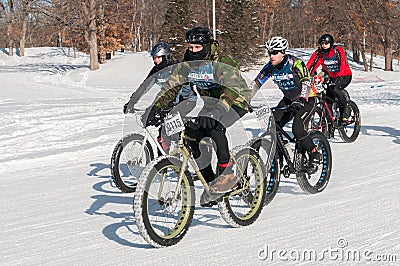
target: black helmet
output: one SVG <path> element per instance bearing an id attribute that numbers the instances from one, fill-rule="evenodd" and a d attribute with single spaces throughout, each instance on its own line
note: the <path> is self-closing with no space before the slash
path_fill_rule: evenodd
<path id="1" fill-rule="evenodd" d="M 187 43 L 198 44 L 202 44 L 211 43 L 213 39 L 213 36 L 211 30 L 207 28 L 201 27 L 196 27 L 186 32 L 186 41 Z"/>
<path id="2" fill-rule="evenodd" d="M 163 42 L 160 42 L 153 46 L 152 50 L 151 51 L 151 56 L 166 56 L 167 59 L 171 53 L 171 51 L 170 47 L 167 43 Z"/>
<path id="3" fill-rule="evenodd" d="M 333 36 L 329 34 L 324 34 L 318 39 L 318 43 L 320 46 L 322 42 L 328 42 L 330 43 L 330 47 L 333 47 L 334 41 Z"/>

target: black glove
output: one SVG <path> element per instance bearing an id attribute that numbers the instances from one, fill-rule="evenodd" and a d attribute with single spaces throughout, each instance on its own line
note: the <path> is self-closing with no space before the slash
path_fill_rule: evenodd
<path id="1" fill-rule="evenodd" d="M 152 126 L 150 125 L 159 126 L 161 123 L 161 110 L 159 107 L 153 106 L 151 106 L 147 108 L 145 112 L 142 116 L 142 122 L 145 127 Z"/>
<path id="2" fill-rule="evenodd" d="M 307 101 L 303 98 L 298 98 L 300 99 L 297 99 L 293 101 L 292 100 L 291 107 L 296 111 L 297 111 L 304 107 L 306 102 Z"/>
<path id="3" fill-rule="evenodd" d="M 130 101 L 126 103 L 123 107 L 123 113 L 125 114 L 130 113 L 134 113 L 134 104 Z"/>
<path id="4" fill-rule="evenodd" d="M 197 119 L 198 125 L 202 128 L 207 129 L 211 129 L 215 128 L 218 124 L 221 118 L 226 112 L 223 106 L 219 105 L 218 105 L 212 110 L 206 110 L 208 111 L 202 110 L 200 113 L 198 118 Z"/>
<path id="5" fill-rule="evenodd" d="M 124 104 L 123 109 L 123 113 L 126 114 L 127 114 L 129 109 L 128 110 L 129 102 L 128 102 Z"/>

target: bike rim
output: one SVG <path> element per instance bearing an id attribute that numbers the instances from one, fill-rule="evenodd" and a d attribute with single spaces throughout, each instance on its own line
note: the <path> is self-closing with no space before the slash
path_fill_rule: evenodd
<path id="1" fill-rule="evenodd" d="M 241 220 L 249 220 L 257 213 L 259 208 L 263 205 L 264 184 L 264 179 L 263 172 L 257 158 L 251 155 L 247 156 L 242 156 L 237 159 L 237 163 L 236 168 L 240 167 L 247 174 L 247 178 L 249 182 L 248 190 L 241 193 L 237 195 L 233 195 L 228 198 L 228 202 L 232 211 L 237 218 Z M 235 170 L 235 174 L 237 174 L 241 171 Z"/>
<path id="2" fill-rule="evenodd" d="M 119 174 L 124 183 L 128 186 L 132 186 L 136 185 L 139 177 L 144 168 L 148 162 L 149 152 L 146 147 L 141 153 L 142 142 L 138 141 L 133 141 L 126 144 L 123 148 L 122 153 L 119 159 Z"/>
<path id="3" fill-rule="evenodd" d="M 326 184 L 326 180 L 328 176 L 329 166 L 328 149 L 324 143 L 324 142 L 319 139 L 313 139 L 314 143 L 318 148 L 318 152 L 322 153 L 323 159 L 322 163 L 318 166 L 318 171 L 312 174 L 308 174 L 308 181 L 311 185 L 317 189 L 319 189 L 325 186 Z"/>
<path id="4" fill-rule="evenodd" d="M 191 208 L 194 204 L 191 199 L 190 185 L 187 178 L 183 178 L 182 183 L 178 191 L 177 200 L 173 200 L 175 194 L 180 168 L 170 165 L 159 170 L 149 184 L 147 192 L 145 194 L 145 201 L 148 221 L 151 226 L 153 232 L 159 237 L 166 240 L 175 238 L 177 236 L 182 232 L 189 221 Z"/>

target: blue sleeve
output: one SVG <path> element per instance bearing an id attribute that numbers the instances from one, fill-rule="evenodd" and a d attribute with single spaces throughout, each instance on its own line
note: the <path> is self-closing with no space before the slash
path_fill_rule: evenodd
<path id="1" fill-rule="evenodd" d="M 270 72 L 270 63 L 267 63 L 262 69 L 257 76 L 255 80 L 257 80 L 256 81 L 260 87 L 271 77 Z"/>

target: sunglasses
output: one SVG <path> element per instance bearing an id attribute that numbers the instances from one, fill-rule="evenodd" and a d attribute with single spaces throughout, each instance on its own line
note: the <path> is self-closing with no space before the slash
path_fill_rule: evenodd
<path id="1" fill-rule="evenodd" d="M 268 55 L 270 56 L 271 55 L 276 55 L 281 52 L 283 51 L 274 50 L 272 51 L 268 51 Z"/>
<path id="2" fill-rule="evenodd" d="M 330 44 L 330 42 L 324 41 L 323 41 L 319 44 L 322 45 L 326 45 Z"/>

